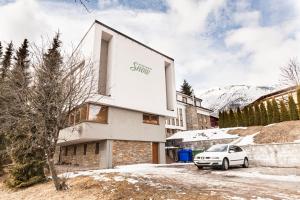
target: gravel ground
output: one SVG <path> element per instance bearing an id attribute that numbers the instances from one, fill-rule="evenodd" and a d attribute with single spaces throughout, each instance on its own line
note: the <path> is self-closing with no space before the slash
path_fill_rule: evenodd
<path id="1" fill-rule="evenodd" d="M 54 191 L 52 183 L 50 182 L 34 186 L 27 189 L 16 191 L 10 191 L 0 184 L 0 199 L 81 199 L 180 199 L 232 199 L 236 200 L 249 199 L 300 199 L 300 168 L 265 168 L 251 167 L 247 169 L 241 168 L 233 168 L 227 171 L 215 169 L 207 169 L 199 170 L 194 166 L 190 164 L 182 165 L 134 165 L 111 170 L 91 170 L 64 174 L 65 177 L 69 177 L 68 184 L 71 189 L 61 192 Z"/>

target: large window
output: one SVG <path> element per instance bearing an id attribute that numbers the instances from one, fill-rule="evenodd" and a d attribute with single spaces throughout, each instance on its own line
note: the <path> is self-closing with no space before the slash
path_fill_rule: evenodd
<path id="1" fill-rule="evenodd" d="M 143 115 L 143 123 L 158 125 L 159 125 L 159 117 L 158 115 L 144 114 Z"/>
<path id="2" fill-rule="evenodd" d="M 91 104 L 87 104 L 75 109 L 69 116 L 69 126 L 72 126 L 81 122 L 87 121 L 91 121 L 99 123 L 107 123 L 108 119 L 108 108 L 109 107 L 105 106 Z"/>

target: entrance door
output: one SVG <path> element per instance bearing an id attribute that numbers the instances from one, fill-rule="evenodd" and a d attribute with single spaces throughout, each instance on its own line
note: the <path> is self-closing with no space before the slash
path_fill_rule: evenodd
<path id="1" fill-rule="evenodd" d="M 158 164 L 159 161 L 158 156 L 158 143 L 156 143 L 152 142 L 152 163 L 154 164 Z"/>

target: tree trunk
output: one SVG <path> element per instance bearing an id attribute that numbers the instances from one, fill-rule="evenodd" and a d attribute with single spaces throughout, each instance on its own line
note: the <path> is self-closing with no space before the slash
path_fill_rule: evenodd
<path id="1" fill-rule="evenodd" d="M 48 155 L 47 158 L 47 160 L 49 167 L 52 179 L 55 186 L 56 190 L 63 190 L 64 188 L 62 184 L 61 183 L 60 179 L 57 174 L 54 164 L 54 162 L 53 157 L 52 157 Z"/>

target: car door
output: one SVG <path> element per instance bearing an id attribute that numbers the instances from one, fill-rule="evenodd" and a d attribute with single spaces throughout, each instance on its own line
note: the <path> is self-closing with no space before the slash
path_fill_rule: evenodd
<path id="1" fill-rule="evenodd" d="M 240 147 L 236 146 L 235 147 L 236 155 L 237 159 L 237 163 L 236 164 L 240 165 L 244 163 L 244 153 L 242 149 Z"/>
<path id="2" fill-rule="evenodd" d="M 230 165 L 236 165 L 237 163 L 237 153 L 235 149 L 235 146 L 231 145 L 229 146 L 228 155 Z"/>

